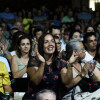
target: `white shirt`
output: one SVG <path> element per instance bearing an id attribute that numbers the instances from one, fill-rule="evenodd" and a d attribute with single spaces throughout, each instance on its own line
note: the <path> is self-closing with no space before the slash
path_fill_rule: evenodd
<path id="1" fill-rule="evenodd" d="M 85 63 L 89 61 L 92 61 L 94 57 L 92 56 L 86 51 L 85 53 L 86 53 L 85 57 L 82 61 L 82 63 Z M 99 68 L 100 70 L 100 63 L 98 63 L 96 64 L 97 68 Z"/>
<path id="2" fill-rule="evenodd" d="M 92 56 L 86 51 L 85 54 L 86 54 L 84 59 L 81 61 L 85 63 L 89 61 L 93 60 L 94 57 Z"/>
<path id="3" fill-rule="evenodd" d="M 64 51 L 62 50 L 66 51 L 66 43 L 65 43 L 63 38 L 60 40 L 61 44 L 61 51 Z"/>
<path id="4" fill-rule="evenodd" d="M 0 61 L 4 63 L 5 63 L 6 66 L 8 70 L 8 72 L 11 72 L 9 64 L 6 58 L 5 58 L 1 56 L 0 57 Z"/>
<path id="5" fill-rule="evenodd" d="M 16 51 L 12 51 L 11 53 L 10 51 L 11 56 L 12 56 L 16 55 Z"/>

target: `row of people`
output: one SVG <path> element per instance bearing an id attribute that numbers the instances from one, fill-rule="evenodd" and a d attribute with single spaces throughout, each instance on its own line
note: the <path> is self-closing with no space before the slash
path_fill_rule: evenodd
<path id="1" fill-rule="evenodd" d="M 47 33 L 46 35 L 45 33 L 39 38 L 37 52 L 36 51 L 36 56 L 30 57 L 31 53 L 31 45 L 32 47 L 31 39 L 29 38 L 25 35 L 23 35 L 18 39 L 17 44 L 16 55 L 12 57 L 11 67 L 14 79 L 15 78 L 20 78 L 27 72 L 30 79 L 28 90 L 25 95 L 23 99 L 27 99 L 25 98 L 31 99 L 35 98 L 35 94 L 40 90 L 44 88 L 50 88 L 54 90 L 58 96 L 56 96 L 60 99 L 69 91 L 67 90 L 71 88 L 75 85 L 87 74 L 89 74 L 91 77 L 91 73 L 94 71 L 93 81 L 99 81 L 99 73 L 98 66 L 94 67 L 96 63 L 93 66 L 92 64 L 93 69 L 94 70 L 90 71 L 91 67 L 91 63 L 90 62 L 85 65 L 81 67 L 80 63 L 78 62 L 83 59 L 84 59 L 85 55 L 85 50 L 84 50 L 82 42 L 78 41 L 80 40 L 75 40 L 69 41 L 69 42 L 66 47 L 66 55 L 65 57 L 67 58 L 66 61 L 60 59 L 57 55 L 58 54 L 56 44 L 58 44 L 54 41 L 56 41 L 54 37 L 51 33 Z M 74 76 L 78 78 L 72 79 L 73 74 L 71 74 L 72 68 L 74 68 L 77 74 Z M 58 88 L 56 87 L 61 87 L 64 86 L 63 88 Z M 61 84 L 65 84 L 65 86 L 63 85 Z M 70 78 L 71 80 L 69 83 Z M 67 63 L 65 62 L 68 61 Z M 88 32 L 87 34 L 89 34 Z M 95 47 L 94 45 L 93 47 Z M 75 61 L 75 65 L 74 63 Z M 70 66 L 74 66 L 72 67 Z M 78 77 L 77 75 L 78 73 Z M 94 40 L 93 41 L 94 43 Z M 70 44 L 71 43 L 73 44 Z M 81 48 L 83 49 L 80 49 Z M 70 74 L 72 75 L 69 75 Z M 74 82 L 76 83 L 73 83 Z"/>

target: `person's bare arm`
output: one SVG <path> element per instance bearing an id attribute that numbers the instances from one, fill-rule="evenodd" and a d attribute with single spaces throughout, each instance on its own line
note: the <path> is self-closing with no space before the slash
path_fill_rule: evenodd
<path id="1" fill-rule="evenodd" d="M 37 56 L 40 62 L 41 62 L 40 66 L 32 67 L 28 67 L 28 74 L 30 78 L 31 81 L 36 85 L 38 85 L 41 81 L 43 76 L 45 64 L 45 60 L 37 51 Z"/>
<path id="2" fill-rule="evenodd" d="M 39 67 L 29 67 L 28 70 L 28 74 L 30 78 L 31 81 L 36 85 L 38 85 L 41 81 L 43 76 L 45 63 L 41 63 Z"/>
<path id="3" fill-rule="evenodd" d="M 74 70 L 70 67 L 68 67 L 68 69 L 63 68 L 61 71 L 61 75 L 62 81 L 65 85 L 67 88 L 68 89 L 72 88 L 74 86 L 78 83 L 79 83 L 82 78 L 83 77 L 78 76 L 74 78 L 73 77 L 73 71 L 71 70 Z"/>
<path id="4" fill-rule="evenodd" d="M 17 61 L 16 56 L 13 56 L 12 59 L 11 67 L 12 73 L 14 78 L 21 78 L 27 71 L 27 67 L 25 67 L 21 70 L 19 72 L 18 68 L 18 64 Z"/>
<path id="5" fill-rule="evenodd" d="M 3 85 L 4 91 L 5 92 L 9 92 L 10 94 L 10 100 L 14 100 L 14 94 L 12 90 L 11 85 Z"/>
<path id="6" fill-rule="evenodd" d="M 78 83 L 79 83 L 83 76 L 84 77 L 86 74 L 87 73 L 88 73 L 87 67 L 88 69 L 88 63 L 85 65 L 84 66 L 82 71 L 79 75 L 74 78 L 73 77 L 73 68 L 72 68 L 74 64 L 72 64 L 76 61 L 77 57 L 75 52 L 74 51 L 72 55 L 69 60 L 68 62 L 67 60 L 68 66 L 68 68 L 63 68 L 61 71 L 61 75 L 62 81 L 65 85 L 67 88 L 68 89 L 72 88 L 74 86 Z"/>
<path id="7" fill-rule="evenodd" d="M 3 85 L 4 91 L 5 92 L 10 92 L 11 94 L 12 90 L 11 85 Z"/>

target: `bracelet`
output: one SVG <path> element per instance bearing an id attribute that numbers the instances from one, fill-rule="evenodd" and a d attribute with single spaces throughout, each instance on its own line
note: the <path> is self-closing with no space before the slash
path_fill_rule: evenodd
<path id="1" fill-rule="evenodd" d="M 72 67 L 71 64 L 68 64 L 68 67 Z"/>
<path id="2" fill-rule="evenodd" d="M 80 74 L 76 75 L 79 76 L 82 78 L 85 78 Z"/>
<path id="3" fill-rule="evenodd" d="M 90 75 L 89 73 L 89 77 L 92 78 L 94 74 L 93 71 Z"/>

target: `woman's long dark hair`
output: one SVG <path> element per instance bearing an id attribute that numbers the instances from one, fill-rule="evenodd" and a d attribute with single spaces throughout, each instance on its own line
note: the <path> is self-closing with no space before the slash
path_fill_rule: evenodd
<path id="1" fill-rule="evenodd" d="M 50 35 L 54 38 L 55 37 L 51 34 L 49 33 L 45 33 L 42 35 L 41 36 L 38 41 L 38 51 L 40 54 L 40 55 L 44 57 L 43 44 L 44 46 L 44 39 L 46 35 Z M 56 70 L 57 68 L 57 63 L 58 59 L 56 58 L 58 58 L 58 54 L 56 44 L 55 47 L 55 53 L 54 51 L 52 62 L 53 70 Z M 54 40 L 55 42 L 55 39 Z"/>
<path id="2" fill-rule="evenodd" d="M 11 48 L 8 50 L 13 51 L 17 49 L 17 47 L 16 49 L 17 45 L 18 39 L 20 36 L 27 34 L 22 31 L 18 31 L 17 33 L 16 31 L 12 37 L 12 39 Z"/>
<path id="3" fill-rule="evenodd" d="M 29 54 L 29 58 L 31 56 L 32 46 L 32 42 L 29 36 L 25 35 L 21 36 L 18 40 L 17 45 L 17 51 L 16 52 L 18 57 L 20 58 L 22 55 L 21 51 L 19 47 L 21 42 L 21 40 L 26 39 L 28 39 L 30 42 L 30 47 Z"/>

